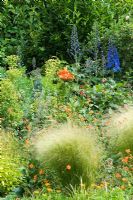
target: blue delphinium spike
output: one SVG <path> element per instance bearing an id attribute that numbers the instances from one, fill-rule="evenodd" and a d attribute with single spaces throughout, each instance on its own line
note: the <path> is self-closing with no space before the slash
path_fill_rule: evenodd
<path id="1" fill-rule="evenodd" d="M 118 56 L 117 48 L 109 43 L 109 47 L 107 57 L 107 63 L 106 68 L 111 70 L 112 68 L 113 72 L 119 72 L 121 70 L 120 67 L 119 54 Z"/>
<path id="2" fill-rule="evenodd" d="M 114 64 L 113 71 L 115 72 L 119 72 L 121 70 L 120 67 L 119 55 L 118 54 L 117 49 L 115 46 L 113 50 L 114 54 Z"/>

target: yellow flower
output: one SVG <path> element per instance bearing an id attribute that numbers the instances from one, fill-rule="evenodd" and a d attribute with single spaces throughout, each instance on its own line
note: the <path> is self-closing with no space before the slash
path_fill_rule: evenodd
<path id="1" fill-rule="evenodd" d="M 48 182 L 46 183 L 45 184 L 46 187 L 50 186 L 50 183 Z"/>
<path id="2" fill-rule="evenodd" d="M 59 193 L 62 191 L 59 189 L 57 189 L 56 192 Z"/>
<path id="3" fill-rule="evenodd" d="M 48 193 L 49 192 L 52 192 L 52 188 L 47 188 Z"/>
<path id="4" fill-rule="evenodd" d="M 130 149 L 126 149 L 125 151 L 128 155 L 131 151 Z"/>
<path id="5" fill-rule="evenodd" d="M 119 187 L 121 188 L 119 189 L 125 190 L 127 188 L 123 185 Z"/>
<path id="6" fill-rule="evenodd" d="M 128 182 L 129 181 L 125 178 L 122 178 L 123 183 L 124 182 Z"/>

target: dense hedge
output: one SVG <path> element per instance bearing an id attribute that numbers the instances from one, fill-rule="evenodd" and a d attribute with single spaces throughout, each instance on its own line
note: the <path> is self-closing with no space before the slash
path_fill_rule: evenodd
<path id="1" fill-rule="evenodd" d="M 131 17 L 132 13 L 132 5 L 131 0 L 120 1 L 115 2 L 112 0 L 99 1 L 85 0 L 84 1 L 80 0 L 76 1 L 77 0 L 63 0 L 59 1 L 49 0 L 45 1 L 41 0 L 24 0 L 26 1 L 18 0 L 19 1 L 13 0 L 5 0 L 0 2 L 0 11 L 1 15 L 0 19 L 1 35 L 0 44 L 1 42 L 0 57 L 0 64 L 3 65 L 5 64 L 5 55 L 19 54 L 21 57 L 23 62 L 31 69 L 33 56 L 36 58 L 38 67 L 42 66 L 44 61 L 50 57 L 55 55 L 70 61 L 71 59 L 70 55 L 66 53 L 70 46 L 70 40 L 71 32 L 73 24 L 77 25 L 78 30 L 79 40 L 84 46 L 88 41 L 87 35 L 92 31 L 93 24 L 98 21 L 101 30 L 105 29 L 110 27 L 112 23 L 119 22 L 121 16 L 127 16 Z"/>

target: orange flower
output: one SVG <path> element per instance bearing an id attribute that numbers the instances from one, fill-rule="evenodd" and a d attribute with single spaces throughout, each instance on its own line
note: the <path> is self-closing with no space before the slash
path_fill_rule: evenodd
<path id="1" fill-rule="evenodd" d="M 105 122 L 105 126 L 111 125 L 110 124 L 110 120 L 109 120 Z"/>
<path id="2" fill-rule="evenodd" d="M 129 181 L 125 178 L 122 178 L 123 183 L 124 182 L 128 182 Z"/>
<path id="3" fill-rule="evenodd" d="M 45 178 L 44 183 L 48 183 L 50 182 L 46 179 Z"/>
<path id="4" fill-rule="evenodd" d="M 26 145 L 30 144 L 29 143 L 29 139 L 26 139 L 25 142 Z"/>
<path id="5" fill-rule="evenodd" d="M 117 178 L 121 178 L 121 174 L 120 173 L 116 173 L 115 176 Z"/>
<path id="6" fill-rule="evenodd" d="M 48 193 L 49 192 L 52 192 L 52 189 L 51 188 L 47 188 Z"/>
<path id="7" fill-rule="evenodd" d="M 66 113 L 70 113 L 71 111 L 72 110 L 68 107 L 65 107 L 65 111 Z"/>
<path id="8" fill-rule="evenodd" d="M 29 164 L 29 168 L 32 169 L 34 168 L 34 166 L 31 162 L 31 164 Z"/>
<path id="9" fill-rule="evenodd" d="M 50 186 L 50 183 L 48 182 L 46 183 L 45 184 L 46 187 Z"/>
<path id="10" fill-rule="evenodd" d="M 66 170 L 69 171 L 71 170 L 71 165 L 68 164 L 66 167 Z"/>
<path id="11" fill-rule="evenodd" d="M 28 126 L 25 126 L 26 129 L 29 133 L 31 130 L 31 129 L 30 125 L 26 125 Z"/>
<path id="12" fill-rule="evenodd" d="M 128 155 L 131 151 L 130 149 L 126 149 L 125 151 Z"/>
<path id="13" fill-rule="evenodd" d="M 127 188 L 123 185 L 119 187 L 123 190 L 124 190 Z"/>
<path id="14" fill-rule="evenodd" d="M 72 80 L 74 79 L 74 75 L 69 72 L 65 67 L 63 70 L 61 70 L 57 73 L 60 79 L 65 80 L 63 81 Z"/>
<path id="15" fill-rule="evenodd" d="M 129 171 L 129 169 L 127 166 L 125 167 L 122 168 L 126 171 Z"/>
<path id="16" fill-rule="evenodd" d="M 122 160 L 123 163 L 128 163 L 129 157 L 124 157 Z"/>
<path id="17" fill-rule="evenodd" d="M 91 125 L 89 125 L 87 126 L 85 127 L 91 129 L 95 128 Z"/>
<path id="18" fill-rule="evenodd" d="M 38 177 L 36 176 L 38 175 L 34 175 L 33 179 L 36 183 Z"/>
<path id="19" fill-rule="evenodd" d="M 44 170 L 40 169 L 39 174 L 42 175 L 44 174 Z"/>

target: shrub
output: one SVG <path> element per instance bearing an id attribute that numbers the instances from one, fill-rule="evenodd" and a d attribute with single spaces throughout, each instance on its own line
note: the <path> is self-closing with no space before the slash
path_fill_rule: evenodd
<path id="1" fill-rule="evenodd" d="M 12 135 L 11 133 L 7 133 L 0 131 L 0 195 L 2 195 L 6 194 L 21 183 L 22 179 L 22 175 L 19 169 L 25 162 L 23 158 L 22 157 L 22 153 L 21 151 L 22 149 L 19 143 L 15 139 Z"/>
<path id="2" fill-rule="evenodd" d="M 23 115 L 23 110 L 22 112 L 21 107 L 19 102 L 20 100 L 20 96 L 19 92 L 16 91 L 15 88 L 14 84 L 7 78 L 1 81 L 1 99 L 0 101 L 1 105 L 1 109 L 2 125 L 5 127 L 12 127 L 16 126 L 17 123 L 22 119 Z"/>
<path id="3" fill-rule="evenodd" d="M 79 186 L 82 178 L 83 183 L 87 184 L 85 185 L 90 185 L 90 183 L 92 183 L 94 179 L 99 166 L 100 160 L 100 156 L 99 158 L 100 152 L 98 146 L 96 142 L 91 135 L 86 132 L 87 131 L 81 128 L 73 127 L 67 124 L 58 129 L 49 130 L 47 134 L 44 134 L 43 138 L 41 137 L 40 139 L 35 145 L 40 159 L 49 166 L 49 168 L 55 171 L 60 179 L 61 182 L 63 186 L 69 186 L 70 184 L 74 186 Z"/>

